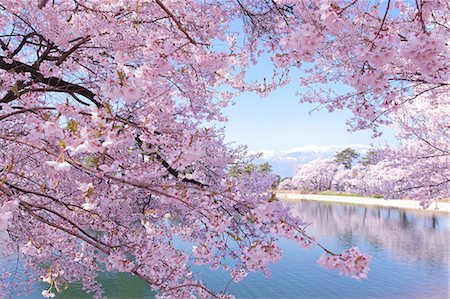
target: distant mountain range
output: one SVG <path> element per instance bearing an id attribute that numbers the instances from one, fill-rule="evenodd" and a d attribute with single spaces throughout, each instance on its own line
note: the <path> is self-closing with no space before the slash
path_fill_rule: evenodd
<path id="1" fill-rule="evenodd" d="M 283 177 L 292 177 L 294 174 L 297 166 L 308 163 L 313 160 L 321 158 L 321 159 L 325 159 L 334 157 L 336 153 L 348 147 L 352 148 L 363 156 L 371 147 L 367 145 L 359 144 L 352 144 L 350 145 L 344 145 L 340 146 L 336 145 L 324 146 L 312 145 L 308 145 L 301 147 L 294 148 L 282 151 L 262 151 L 262 156 L 255 161 L 258 163 L 262 163 L 267 162 L 272 165 L 273 172 Z M 252 152 L 252 154 L 256 154 L 258 152 Z"/>

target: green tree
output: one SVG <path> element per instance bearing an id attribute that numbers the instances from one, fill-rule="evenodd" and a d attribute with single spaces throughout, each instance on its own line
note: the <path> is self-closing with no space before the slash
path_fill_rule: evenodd
<path id="1" fill-rule="evenodd" d="M 377 153 L 378 152 L 374 149 L 371 149 L 362 157 L 360 163 L 365 166 L 367 166 L 375 163 L 375 157 Z"/>
<path id="2" fill-rule="evenodd" d="M 252 173 L 254 171 L 256 171 L 268 174 L 272 172 L 272 166 L 267 162 L 258 165 L 251 163 L 236 164 L 231 167 L 229 172 L 230 176 L 236 177 L 244 175 L 248 175 Z"/>
<path id="3" fill-rule="evenodd" d="M 267 162 L 264 163 L 259 165 L 258 167 L 260 172 L 271 173 L 272 171 L 272 166 Z"/>
<path id="4" fill-rule="evenodd" d="M 353 161 L 357 158 L 359 157 L 359 155 L 354 149 L 350 148 L 345 148 L 345 149 L 337 153 L 335 157 L 335 162 L 338 164 L 342 164 L 347 169 L 351 169 Z"/>

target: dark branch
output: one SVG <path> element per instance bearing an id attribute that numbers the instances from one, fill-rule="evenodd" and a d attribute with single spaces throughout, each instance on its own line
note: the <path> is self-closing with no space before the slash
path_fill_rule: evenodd
<path id="1" fill-rule="evenodd" d="M 59 91 L 64 92 L 76 94 L 80 95 L 88 99 L 97 106 L 100 107 L 103 105 L 95 99 L 95 94 L 88 89 L 82 86 L 62 80 L 62 79 L 54 77 L 46 77 L 35 68 L 31 66 L 21 62 L 15 60 L 11 63 L 6 63 L 3 59 L 3 57 L 0 57 L 0 69 L 17 73 L 29 73 L 36 84 L 37 83 L 41 83 L 58 89 Z M 7 103 L 17 98 L 17 95 L 11 96 L 11 95 L 6 99 L 2 99 L 2 103 Z"/>
<path id="2" fill-rule="evenodd" d="M 183 33 L 191 43 L 195 45 L 198 44 L 188 33 L 187 31 L 181 23 L 173 13 L 159 0 L 155 0 L 156 2 L 166 13 L 173 21 L 179 29 L 179 30 L 183 32 Z"/>

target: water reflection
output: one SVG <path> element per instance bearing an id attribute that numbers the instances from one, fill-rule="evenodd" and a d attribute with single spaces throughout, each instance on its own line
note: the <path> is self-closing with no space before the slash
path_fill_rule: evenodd
<path id="1" fill-rule="evenodd" d="M 334 236 L 340 249 L 345 249 L 351 246 L 365 241 L 372 252 L 377 252 L 381 250 L 386 250 L 397 259 L 410 262 L 423 262 L 433 267 L 449 267 L 449 244 L 450 222 L 447 214 L 424 211 L 414 211 L 381 207 L 368 207 L 352 205 L 346 205 L 307 201 L 302 201 L 295 203 L 288 203 L 292 208 L 293 213 L 313 221 L 312 229 L 317 235 L 326 236 Z"/>
<path id="2" fill-rule="evenodd" d="M 316 261 L 322 252 L 319 248 L 315 247 L 307 251 L 302 250 L 297 244 L 286 240 L 280 242 L 284 253 L 281 262 L 271 266 L 272 276 L 269 280 L 260 273 L 252 273 L 240 284 L 231 283 L 227 291 L 239 298 L 259 298 L 263 299 L 288 298 L 359 298 L 374 298 L 417 299 L 422 298 L 449 299 L 449 242 L 450 224 L 448 214 L 430 212 L 326 203 L 311 201 L 300 201 L 293 203 L 286 203 L 292 207 L 293 213 L 313 222 L 310 229 L 320 242 L 332 250 L 339 251 L 356 245 L 372 256 L 372 269 L 367 280 L 357 281 L 341 276 L 334 272 L 320 268 Z M 153 298 L 154 294 L 145 283 L 130 274 L 108 274 L 102 273 L 99 279 L 106 291 L 106 295 L 111 298 Z M 229 273 L 218 271 L 212 272 L 205 266 L 193 268 L 207 286 L 216 291 L 223 291 L 230 280 Z M 79 284 L 72 284 L 69 289 L 58 295 L 58 298 L 92 298 L 92 295 L 84 294 Z M 0 260 L 0 269 L 7 267 L 11 272 L 16 266 L 18 261 L 10 256 L 8 260 Z M 40 294 L 44 285 L 36 282 L 31 294 L 20 298 L 41 298 Z"/>

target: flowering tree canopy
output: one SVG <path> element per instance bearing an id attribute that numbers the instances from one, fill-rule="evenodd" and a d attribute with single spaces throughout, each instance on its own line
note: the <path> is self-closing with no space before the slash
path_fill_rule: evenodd
<path id="1" fill-rule="evenodd" d="M 306 222 L 295 217 L 267 192 L 273 180 L 270 174 L 254 171 L 245 175 L 229 176 L 229 170 L 244 158 L 243 148 L 231 148 L 224 144 L 222 130 L 206 124 L 226 120 L 220 111 L 240 92 L 252 91 L 264 94 L 289 81 L 290 68 L 300 68 L 304 74 L 299 83 L 311 88 L 301 101 L 319 103 L 330 110 L 348 108 L 356 114 L 350 125 L 355 129 L 371 127 L 378 135 L 377 125 L 391 122 L 400 107 L 414 106 L 418 115 L 431 106 L 439 116 L 442 102 L 448 101 L 448 1 L 402 1 L 334 0 L 312 1 L 283 0 L 265 1 L 235 0 L 182 1 L 152 0 L 19 0 L 1 2 L 0 11 L 0 231 L 8 235 L 6 252 L 22 254 L 30 271 L 52 286 L 42 294 L 50 298 L 62 284 L 81 280 L 84 287 L 101 297 L 103 292 L 94 279 L 101 270 L 129 272 L 143 279 L 162 296 L 187 297 L 193 294 L 198 297 L 227 296 L 214 293 L 201 284 L 189 268 L 191 262 L 229 270 L 234 280 L 239 281 L 250 271 L 267 271 L 267 264 L 278 261 L 281 253 L 276 241 L 279 236 L 294 240 L 306 248 L 316 242 L 305 231 Z M 320 264 L 359 279 L 367 275 L 369 258 L 353 247 L 340 255 L 329 252 L 320 259 Z M 261 82 L 246 82 L 246 72 L 262 54 L 269 54 L 276 71 Z M 426 130 L 419 129 L 410 114 L 404 114 L 405 133 L 418 135 L 431 144 Z M 175 238 L 195 244 L 192 255 L 174 245 Z M 448 132 L 448 119 L 420 122 L 428 128 L 429 122 Z M 349 85 L 348 93 L 338 94 L 329 83 L 342 83 Z M 4 290 L 15 283 L 4 273 L 1 286 Z"/>
<path id="2" fill-rule="evenodd" d="M 332 159 L 316 159 L 307 164 L 300 166 L 292 179 L 287 179 L 281 182 L 279 186 L 280 189 L 294 189 L 306 192 L 332 190 L 335 186 L 337 182 L 335 176 L 339 173 L 345 171 L 345 167 L 342 165 L 338 165 L 336 161 Z"/>

